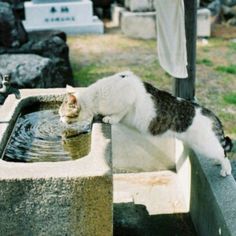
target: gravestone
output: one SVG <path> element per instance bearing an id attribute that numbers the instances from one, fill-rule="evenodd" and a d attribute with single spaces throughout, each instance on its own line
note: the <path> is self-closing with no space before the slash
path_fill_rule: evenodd
<path id="1" fill-rule="evenodd" d="M 35 0 L 24 3 L 25 9 L 25 20 L 23 23 L 27 31 L 48 30 L 52 29 L 64 31 L 68 34 L 87 33 L 96 33 L 100 34 L 104 32 L 104 27 L 102 22 L 95 16 L 93 16 L 93 11 L 92 2 L 89 0 L 40 0 Z"/>

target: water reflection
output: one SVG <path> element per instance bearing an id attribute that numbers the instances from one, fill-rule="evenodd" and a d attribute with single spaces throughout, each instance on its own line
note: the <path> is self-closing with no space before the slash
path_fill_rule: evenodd
<path id="1" fill-rule="evenodd" d="M 86 123 L 82 124 L 75 123 L 70 125 L 66 125 L 59 121 L 58 109 L 51 109 L 49 110 L 45 110 L 37 111 L 22 115 L 18 119 L 5 152 L 3 159 L 8 161 L 25 162 L 54 161 L 63 161 L 77 159 L 83 157 L 88 153 L 90 146 L 90 124 Z"/>

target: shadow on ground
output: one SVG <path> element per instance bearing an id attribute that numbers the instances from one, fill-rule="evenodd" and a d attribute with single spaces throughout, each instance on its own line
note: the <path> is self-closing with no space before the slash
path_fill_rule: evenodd
<path id="1" fill-rule="evenodd" d="M 114 205 L 114 236 L 197 236 L 194 227 L 189 214 L 173 214 L 153 215 L 149 215 L 144 205 L 137 205 L 133 203 L 119 203 Z"/>

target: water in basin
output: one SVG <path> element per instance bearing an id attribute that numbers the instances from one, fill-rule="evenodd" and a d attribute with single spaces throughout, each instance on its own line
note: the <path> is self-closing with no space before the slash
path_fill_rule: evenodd
<path id="1" fill-rule="evenodd" d="M 76 123 L 68 125 L 63 123 L 59 120 L 58 108 L 59 104 L 34 104 L 23 110 L 18 118 L 2 158 L 7 161 L 24 162 L 60 161 L 73 160 L 83 157 L 88 154 L 90 147 L 90 123 Z"/>

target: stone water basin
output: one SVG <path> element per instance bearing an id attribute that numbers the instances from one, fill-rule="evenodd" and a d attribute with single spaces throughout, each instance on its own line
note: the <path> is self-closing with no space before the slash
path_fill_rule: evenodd
<path id="1" fill-rule="evenodd" d="M 59 116 L 58 111 L 60 103 L 41 102 L 36 102 L 29 107 L 23 109 L 18 117 L 3 155 L 2 159 L 7 161 L 22 162 L 33 162 L 56 161 L 62 161 L 79 159 L 87 155 L 90 149 L 91 143 L 91 122 L 75 123 L 70 125 L 62 123 Z"/>
<path id="2" fill-rule="evenodd" d="M 0 162 L 0 235 L 112 235 L 112 184 L 111 161 L 111 133 L 110 126 L 102 123 L 93 123 L 89 126 L 65 126 L 59 122 L 57 111 L 58 104 L 63 100 L 64 89 L 26 89 L 21 91 L 22 99 L 17 101 L 13 96 L 9 96 L 0 110 L 0 154 L 3 158 Z M 54 104 L 52 109 L 44 109 L 49 104 Z M 38 113 L 38 108 L 43 111 Z M 78 149 L 74 149 L 75 143 Z"/>

